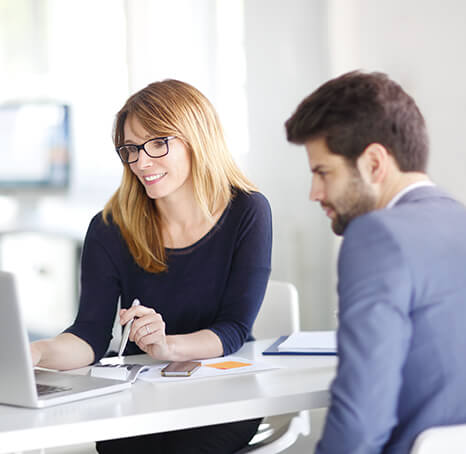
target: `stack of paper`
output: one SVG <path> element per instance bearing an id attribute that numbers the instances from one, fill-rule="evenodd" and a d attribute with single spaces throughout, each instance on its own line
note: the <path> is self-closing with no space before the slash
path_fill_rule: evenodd
<path id="1" fill-rule="evenodd" d="M 336 336 L 336 331 L 301 331 L 292 334 L 283 342 L 278 347 L 279 352 L 326 353 L 336 353 L 337 349 Z"/>

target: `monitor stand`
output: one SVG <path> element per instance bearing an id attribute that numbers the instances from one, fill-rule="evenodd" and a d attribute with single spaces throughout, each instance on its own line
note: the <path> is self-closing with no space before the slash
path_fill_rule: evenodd
<path id="1" fill-rule="evenodd" d="M 11 197 L 15 205 L 15 211 L 16 213 L 14 222 L 19 230 L 35 230 L 35 227 L 39 224 L 40 212 L 40 207 L 42 196 L 36 193 L 30 192 L 26 193 L 16 194 Z"/>

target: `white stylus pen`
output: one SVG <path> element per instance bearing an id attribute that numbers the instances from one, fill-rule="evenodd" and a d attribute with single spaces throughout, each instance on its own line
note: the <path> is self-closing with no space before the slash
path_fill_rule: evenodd
<path id="1" fill-rule="evenodd" d="M 122 357 L 122 355 L 126 347 L 129 337 L 129 335 L 133 321 L 134 321 L 134 317 L 129 321 L 127 322 L 124 328 L 121 341 L 119 350 L 118 357 Z M 132 307 L 140 305 L 140 301 L 136 298 L 133 302 L 131 306 Z"/>

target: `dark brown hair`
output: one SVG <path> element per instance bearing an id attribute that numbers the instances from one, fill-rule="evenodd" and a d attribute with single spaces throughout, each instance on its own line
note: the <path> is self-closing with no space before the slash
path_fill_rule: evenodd
<path id="1" fill-rule="evenodd" d="M 364 73 L 360 71 L 354 71 L 340 76 L 325 83 L 301 102 L 294 113 L 285 123 L 288 141 L 301 145 L 309 140 L 324 137 L 331 153 L 342 155 L 354 163 L 369 144 L 378 143 L 384 146 L 394 158 L 402 172 L 415 171 L 425 172 L 428 158 L 428 138 L 424 119 L 414 100 L 396 83 L 382 73 Z"/>

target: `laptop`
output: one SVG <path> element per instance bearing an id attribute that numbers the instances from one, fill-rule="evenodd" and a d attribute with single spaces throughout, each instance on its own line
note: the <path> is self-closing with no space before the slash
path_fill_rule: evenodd
<path id="1" fill-rule="evenodd" d="M 14 274 L 0 271 L 0 363 L 1 367 L 0 380 L 0 404 L 5 404 L 26 407 L 41 408 L 120 391 L 131 386 L 130 382 L 90 376 L 91 375 L 73 375 L 69 373 L 33 368 L 27 332 L 22 316 L 17 296 L 15 279 Z"/>

